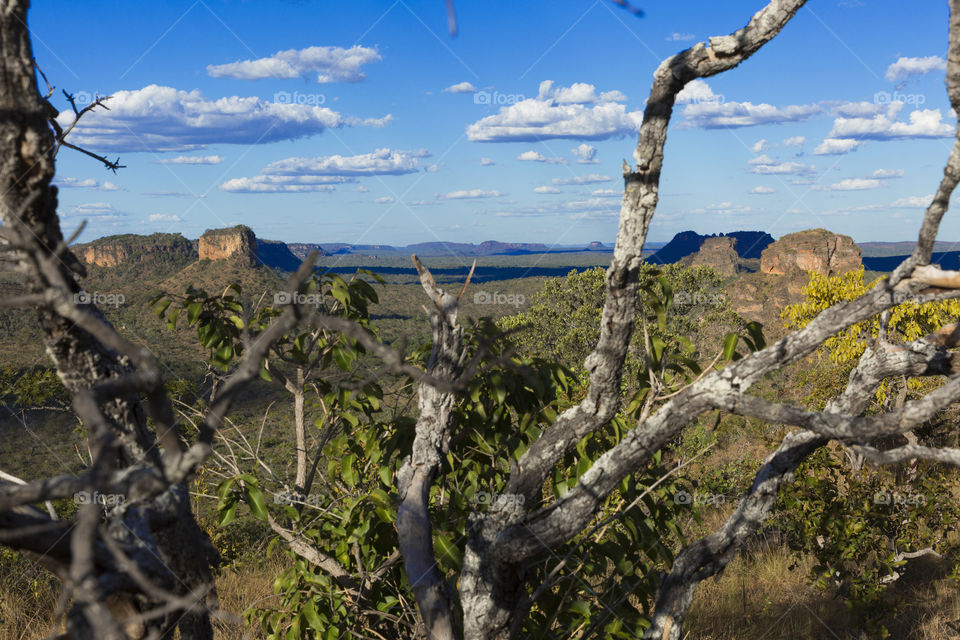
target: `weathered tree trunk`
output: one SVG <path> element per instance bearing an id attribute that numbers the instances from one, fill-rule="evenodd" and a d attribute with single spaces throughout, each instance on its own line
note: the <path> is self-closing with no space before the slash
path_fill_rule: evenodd
<path id="1" fill-rule="evenodd" d="M 0 0 L 0 210 L 10 243 L 20 254 L 28 292 L 49 302 L 36 305 L 46 350 L 66 388 L 74 395 L 78 413 L 84 421 L 98 456 L 84 490 L 102 491 L 110 470 L 149 466 L 162 478 L 164 467 L 159 446 L 147 423 L 134 381 L 145 384 L 131 362 L 82 327 L 70 314 L 82 314 L 86 320 L 110 327 L 95 306 L 79 304 L 74 295 L 80 290 L 74 277 L 84 271 L 64 243 L 57 215 L 57 189 L 49 183 L 54 175 L 54 139 L 48 120 L 51 108 L 37 91 L 29 33 L 26 25 L 28 1 Z M 123 505 L 111 511 L 106 525 L 101 524 L 97 504 L 82 507 L 77 526 L 68 531 L 71 553 L 62 559 L 65 571 L 60 572 L 75 599 L 66 621 L 70 638 L 113 638 L 122 633 L 103 603 L 125 598 L 139 613 L 169 603 L 158 596 L 161 591 L 204 602 L 190 592 L 206 593 L 212 582 L 211 568 L 218 556 L 193 519 L 185 486 L 174 484 L 160 490 L 154 483 L 127 483 Z M 183 640 L 209 640 L 213 636 L 208 614 L 179 607 L 143 623 L 146 631 L 167 638 L 178 626 Z M 139 585 L 116 554 L 105 552 L 106 547 L 117 549 L 140 568 L 149 585 Z M 179 453 L 175 431 L 165 431 L 163 445 L 170 456 Z M 92 398 L 109 386 L 117 391 L 100 403 L 81 404 L 81 398 Z M 104 535 L 113 538 L 106 546 Z"/>

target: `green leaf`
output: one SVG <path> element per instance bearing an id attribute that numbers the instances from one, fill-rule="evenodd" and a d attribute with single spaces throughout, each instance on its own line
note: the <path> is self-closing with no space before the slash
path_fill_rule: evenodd
<path id="1" fill-rule="evenodd" d="M 236 500 L 231 500 L 228 506 L 220 510 L 218 525 L 224 527 L 234 520 L 236 514 L 237 504 L 238 504 Z"/>
<path id="2" fill-rule="evenodd" d="M 729 360 L 733 359 L 736 353 L 736 348 L 739 337 L 736 333 L 731 333 L 726 335 L 724 343 L 723 354 L 723 360 Z"/>
<path id="3" fill-rule="evenodd" d="M 247 502 L 252 514 L 258 519 L 262 521 L 266 521 L 268 515 L 266 505 L 262 493 L 257 487 L 247 484 L 243 489 Z"/>
<path id="4" fill-rule="evenodd" d="M 162 318 L 167 309 L 171 304 L 172 300 L 166 299 L 161 302 L 157 304 L 154 310 L 155 313 L 158 318 Z"/>
<path id="5" fill-rule="evenodd" d="M 460 549 L 454 545 L 448 537 L 442 534 L 438 534 L 434 536 L 434 545 L 440 559 L 446 562 L 458 572 L 461 566 L 462 560 Z"/>

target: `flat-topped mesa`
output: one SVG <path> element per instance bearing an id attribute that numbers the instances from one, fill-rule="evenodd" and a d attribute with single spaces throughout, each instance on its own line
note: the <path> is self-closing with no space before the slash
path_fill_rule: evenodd
<path id="1" fill-rule="evenodd" d="M 238 225 L 230 228 L 208 230 L 199 238 L 198 253 L 200 260 L 217 260 L 236 259 L 245 264 L 253 265 L 257 264 L 257 240 L 253 231 L 245 225 Z"/>
<path id="2" fill-rule="evenodd" d="M 75 245 L 71 247 L 72 252 L 84 263 L 104 267 L 113 267 L 130 262 L 141 262 L 166 255 L 175 260 L 187 261 L 193 258 L 194 253 L 191 241 L 178 234 L 155 233 L 150 235 L 127 234 L 105 237 L 86 244 Z"/>
<path id="3" fill-rule="evenodd" d="M 737 238 L 729 236 L 706 237 L 698 251 L 681 261 L 692 267 L 703 266 L 710 266 L 717 270 L 724 278 L 736 275 L 739 270 L 739 257 L 736 249 Z"/>
<path id="4" fill-rule="evenodd" d="M 814 272 L 824 275 L 834 275 L 862 267 L 862 255 L 860 249 L 849 236 L 836 234 L 820 228 L 785 235 L 764 250 L 761 257 L 761 272 L 768 274 L 784 274 L 800 271 Z"/>

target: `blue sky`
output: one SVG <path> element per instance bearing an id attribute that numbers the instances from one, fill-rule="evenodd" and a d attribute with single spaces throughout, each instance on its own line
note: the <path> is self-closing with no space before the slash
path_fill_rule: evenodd
<path id="1" fill-rule="evenodd" d="M 404 244 L 437 240 L 467 242 L 494 240 L 568 245 L 615 239 L 621 192 L 621 162 L 630 158 L 653 72 L 662 59 L 696 42 L 740 28 L 765 2 L 633 2 L 646 12 L 640 19 L 607 0 L 557 0 L 549 2 L 456 2 L 459 35 L 451 37 L 442 0 L 321 2 L 212 0 L 151 2 L 85 0 L 82 5 L 50 0 L 35 3 L 29 17 L 35 56 L 54 87 L 63 125 L 73 120 L 61 88 L 87 102 L 93 95 L 114 95 L 110 108 L 81 118 L 69 140 L 127 165 L 115 175 L 82 154 L 64 148 L 58 157 L 61 219 L 67 235 L 85 218 L 89 224 L 80 241 L 117 233 L 179 232 L 195 238 L 206 229 L 246 223 L 261 237 L 288 241 Z M 947 4 L 829 0 L 809 3 L 774 41 L 737 69 L 688 87 L 670 125 L 659 207 L 648 239 L 662 241 L 687 228 L 703 234 L 753 228 L 780 235 L 821 226 L 862 241 L 914 239 L 925 206 L 939 181 L 957 123 L 944 91 Z M 948 212 L 940 238 L 960 240 L 960 221 Z"/>

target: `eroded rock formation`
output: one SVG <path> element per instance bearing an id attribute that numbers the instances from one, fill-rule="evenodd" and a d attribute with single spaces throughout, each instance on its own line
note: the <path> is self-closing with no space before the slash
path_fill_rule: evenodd
<path id="1" fill-rule="evenodd" d="M 257 240 L 255 234 L 250 228 L 243 225 L 239 225 L 231 228 L 206 230 L 200 238 L 198 245 L 199 260 L 213 260 L 236 259 L 247 264 L 254 265 L 257 260 Z"/>
<path id="2" fill-rule="evenodd" d="M 739 270 L 739 257 L 736 249 L 737 239 L 729 236 L 707 237 L 698 251 L 684 260 L 691 266 L 709 266 L 715 268 L 724 278 L 736 275 Z"/>
<path id="3" fill-rule="evenodd" d="M 814 272 L 825 275 L 833 275 L 859 268 L 862 264 L 861 251 L 849 236 L 836 234 L 824 229 L 813 229 L 785 235 L 763 251 L 761 258 L 761 273 L 782 275 L 798 271 Z"/>

